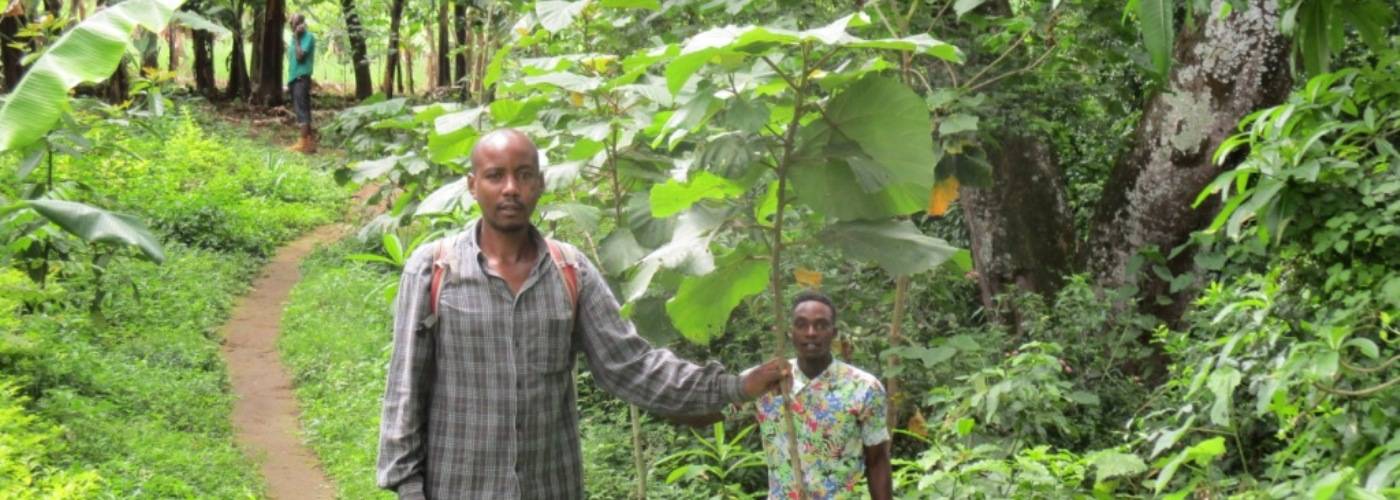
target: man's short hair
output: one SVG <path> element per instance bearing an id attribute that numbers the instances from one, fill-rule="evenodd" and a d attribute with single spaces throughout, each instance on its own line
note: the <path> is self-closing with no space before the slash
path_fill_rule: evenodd
<path id="1" fill-rule="evenodd" d="M 834 325 L 837 318 L 837 310 L 829 296 L 819 291 L 813 290 L 806 290 L 801 292 L 793 299 L 792 308 L 794 310 L 800 305 L 805 302 L 813 301 L 821 303 L 827 306 L 831 312 L 831 320 Z"/>

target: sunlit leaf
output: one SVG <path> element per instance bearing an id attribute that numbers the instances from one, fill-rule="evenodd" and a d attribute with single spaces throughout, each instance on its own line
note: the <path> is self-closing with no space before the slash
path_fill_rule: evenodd
<path id="1" fill-rule="evenodd" d="M 551 33 L 556 33 L 570 26 L 587 5 L 587 1 L 541 0 L 535 3 L 535 14 L 541 26 Z"/>
<path id="2" fill-rule="evenodd" d="M 137 248 L 145 258 L 155 262 L 163 262 L 164 258 L 162 247 L 158 240 L 140 220 L 128 215 L 110 212 L 85 204 L 59 200 L 45 200 L 28 200 L 28 205 L 45 218 L 72 234 L 89 243 L 110 243 L 131 246 Z"/>
<path id="3" fill-rule="evenodd" d="M 153 32 L 159 32 L 183 0 L 127 0 L 98 10 L 48 45 L 47 50 L 29 67 L 17 86 L 0 105 L 0 152 L 26 146 L 40 138 L 54 126 L 68 106 L 68 91 L 79 83 L 102 81 L 111 76 L 131 43 L 131 33 L 137 25 Z"/>
<path id="4" fill-rule="evenodd" d="M 743 193 L 743 187 L 732 181 L 706 172 L 695 172 L 687 182 L 683 183 L 673 180 L 653 186 L 650 191 L 651 212 L 654 217 L 661 218 L 669 217 L 688 209 L 697 202 L 703 199 L 728 199 Z"/>
<path id="5" fill-rule="evenodd" d="M 721 334 L 732 311 L 743 299 L 761 292 L 768 286 L 771 268 L 767 260 L 756 259 L 747 251 L 740 249 L 725 256 L 713 272 L 702 276 L 686 277 L 675 296 L 667 302 L 666 309 L 672 320 L 673 325 L 691 342 L 706 345 Z"/>
<path id="6" fill-rule="evenodd" d="M 937 267 L 954 255 L 958 249 L 939 239 L 924 235 L 910 221 L 891 221 L 863 222 L 834 223 L 820 233 L 819 239 L 840 248 L 845 254 L 858 259 L 875 262 L 893 276 L 916 274 Z"/>

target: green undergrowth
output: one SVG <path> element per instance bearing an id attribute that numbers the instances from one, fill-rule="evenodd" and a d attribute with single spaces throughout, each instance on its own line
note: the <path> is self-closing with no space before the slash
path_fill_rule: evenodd
<path id="1" fill-rule="evenodd" d="M 141 219 L 154 231 L 164 247 L 165 262 L 158 265 L 125 252 L 100 265 L 93 255 L 98 250 L 61 231 L 30 227 L 38 222 L 25 211 L 0 216 L 4 247 L 0 252 L 0 498 L 259 498 L 266 490 L 255 461 L 236 446 L 229 417 L 234 399 L 220 350 L 220 328 L 266 256 L 281 243 L 310 228 L 336 220 L 349 194 L 305 159 L 247 139 L 238 127 L 206 118 L 212 113 L 185 103 L 162 117 L 120 117 L 79 102 L 76 129 L 84 139 L 23 180 L 16 179 L 18 158 L 0 155 L 0 197 L 23 199 L 35 182 L 52 184 L 51 196 L 86 202 Z M 30 279 L 35 269 L 47 269 L 42 284 Z"/>

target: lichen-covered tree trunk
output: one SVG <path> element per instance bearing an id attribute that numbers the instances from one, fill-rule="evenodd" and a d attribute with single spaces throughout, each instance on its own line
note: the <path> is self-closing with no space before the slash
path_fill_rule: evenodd
<path id="1" fill-rule="evenodd" d="M 1052 293 L 1060 287 L 1063 275 L 1073 271 L 1077 248 L 1072 213 L 1068 204 L 1064 177 L 1049 147 L 1029 137 L 1017 135 L 1002 139 L 1000 148 L 991 152 L 992 183 L 986 187 L 961 186 L 959 193 L 967 226 L 983 304 L 990 311 L 996 310 L 992 299 L 1014 286 L 1035 293 Z M 1014 311 L 999 311 L 1004 314 Z"/>
<path id="2" fill-rule="evenodd" d="M 1192 232 L 1203 227 L 1214 213 L 1209 207 L 1191 208 L 1196 195 L 1225 168 L 1211 163 L 1212 152 L 1233 132 L 1238 120 L 1254 110 L 1282 101 L 1292 82 L 1287 62 L 1288 42 L 1279 32 L 1279 10 L 1277 0 L 1254 1 L 1223 19 L 1214 15 L 1200 17 L 1196 31 L 1185 30 L 1177 36 L 1173 67 L 1166 88 L 1146 105 L 1131 151 L 1117 163 L 1104 188 L 1104 197 L 1096 208 L 1089 245 L 1089 266 L 1102 286 L 1129 284 L 1128 264 L 1133 255 L 1148 246 L 1156 246 L 1164 255 L 1186 242 Z M 1178 318 L 1189 300 L 1189 291 L 1184 290 L 1172 297 L 1167 284 L 1153 276 L 1138 285 L 1145 310 L 1171 322 Z M 1176 273 L 1191 267 L 1191 252 L 1183 252 L 1169 263 Z M 1214 0 L 1210 12 L 1219 12 L 1221 0 Z M 1171 304 L 1159 304 L 1158 297 L 1171 296 Z"/>

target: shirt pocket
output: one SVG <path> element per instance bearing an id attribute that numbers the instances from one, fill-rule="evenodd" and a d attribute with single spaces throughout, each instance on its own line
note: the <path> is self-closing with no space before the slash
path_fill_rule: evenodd
<path id="1" fill-rule="evenodd" d="M 571 368 L 573 353 L 573 316 L 570 310 L 565 309 L 561 311 L 550 311 L 543 315 L 542 321 L 532 322 L 531 328 L 525 329 L 527 354 L 526 365 L 532 373 L 551 374 L 566 372 Z"/>

